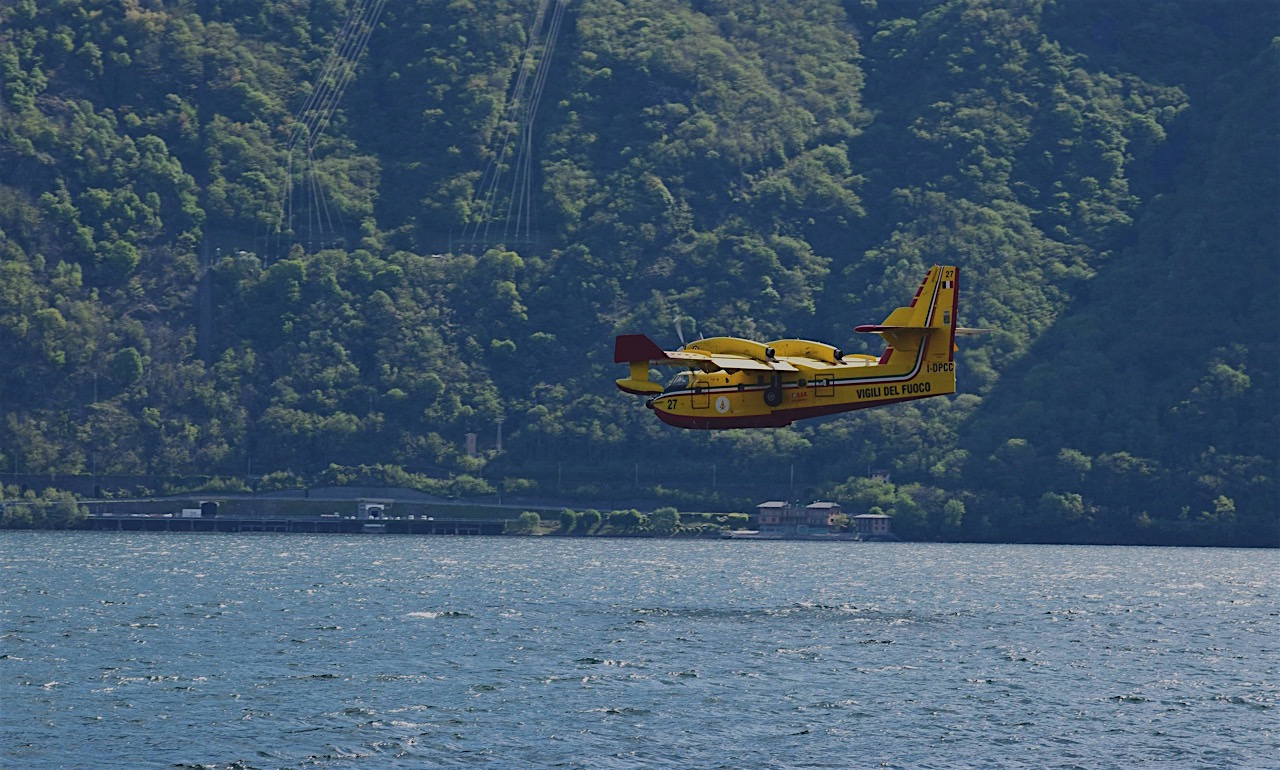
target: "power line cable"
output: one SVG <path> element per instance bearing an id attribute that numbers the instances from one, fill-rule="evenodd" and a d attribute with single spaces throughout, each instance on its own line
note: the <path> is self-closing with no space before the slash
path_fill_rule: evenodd
<path id="1" fill-rule="evenodd" d="M 335 232 L 334 217 L 319 180 L 315 151 L 357 69 L 358 62 L 365 51 L 378 20 L 386 4 L 386 0 L 361 0 L 348 14 L 337 34 L 312 90 L 296 115 L 286 148 L 286 177 L 280 219 L 277 225 L 278 234 L 294 230 L 295 217 L 299 214 L 293 199 L 295 187 L 299 187 L 306 200 L 306 231 L 309 242 L 322 241 L 327 234 Z M 305 150 L 305 165 L 300 168 L 297 154 L 300 144 Z"/>
<path id="2" fill-rule="evenodd" d="M 515 213 L 514 234 L 519 238 L 522 220 L 526 239 L 531 236 L 533 133 L 535 121 L 550 70 L 550 65 L 567 5 L 566 0 L 557 0 L 546 37 L 530 96 L 524 110 L 522 124 L 523 141 L 520 147 L 520 157 L 516 165 L 516 175 L 513 181 L 511 197 L 508 204 L 507 220 L 510 224 L 513 209 Z M 504 222 L 504 238 L 508 229 Z"/>
<path id="3" fill-rule="evenodd" d="M 526 93 L 530 76 L 534 72 L 535 84 L 539 75 L 537 51 L 542 43 L 542 32 L 550 0 L 540 0 L 531 25 L 516 79 L 508 96 L 503 112 L 506 130 L 490 158 L 473 197 L 471 237 L 478 240 L 483 229 L 483 241 L 488 241 L 494 213 L 506 163 L 514 157 L 511 169 L 518 180 L 527 149 L 522 126 L 527 115 L 528 99 Z M 513 197 L 509 198 L 507 216 L 503 226 L 503 236 L 507 237 Z"/>

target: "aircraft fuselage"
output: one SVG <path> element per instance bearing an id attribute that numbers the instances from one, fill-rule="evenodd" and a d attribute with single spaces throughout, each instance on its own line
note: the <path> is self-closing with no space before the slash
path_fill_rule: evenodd
<path id="1" fill-rule="evenodd" d="M 686 382 L 649 398 L 646 403 L 663 422 L 677 427 L 695 429 L 718 429 L 786 426 L 797 420 L 947 394 L 955 393 L 955 369 L 952 360 L 930 361 L 926 350 L 919 350 L 908 367 L 885 365 L 868 356 L 846 356 L 849 363 L 814 370 L 796 362 L 797 372 L 781 374 L 749 371 L 692 372 L 685 376 Z"/>

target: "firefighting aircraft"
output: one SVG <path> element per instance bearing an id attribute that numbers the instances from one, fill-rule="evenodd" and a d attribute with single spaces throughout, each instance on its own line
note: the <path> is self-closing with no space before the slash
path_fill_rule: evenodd
<path id="1" fill-rule="evenodd" d="M 617 336 L 613 360 L 630 365 L 630 377 L 615 381 L 622 391 L 647 397 L 646 404 L 663 422 L 680 428 L 713 429 L 780 427 L 801 419 L 955 393 L 954 336 L 983 330 L 957 328 L 958 270 L 954 265 L 931 267 L 909 306 L 895 309 L 881 325 L 858 325 L 854 331 L 880 334 L 888 345 L 881 356 L 843 353 L 839 348 L 817 342 L 789 338 L 765 343 L 730 337 L 713 337 L 686 344 L 676 351 L 664 351 L 643 333 Z M 651 365 L 685 367 L 665 388 L 649 379 Z"/>

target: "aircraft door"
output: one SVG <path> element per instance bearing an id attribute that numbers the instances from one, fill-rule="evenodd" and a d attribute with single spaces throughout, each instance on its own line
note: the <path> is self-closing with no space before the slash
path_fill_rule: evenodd
<path id="1" fill-rule="evenodd" d="M 704 409 L 710 407 L 710 395 L 705 385 L 696 385 L 692 396 L 691 403 L 692 408 L 697 409 Z"/>

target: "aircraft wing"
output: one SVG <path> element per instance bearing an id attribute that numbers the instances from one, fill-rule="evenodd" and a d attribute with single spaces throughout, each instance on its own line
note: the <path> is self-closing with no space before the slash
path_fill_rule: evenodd
<path id="1" fill-rule="evenodd" d="M 732 371 L 740 370 L 745 371 L 779 371 L 794 372 L 799 370 L 791 364 L 783 360 L 767 361 L 761 361 L 757 359 L 745 356 L 739 356 L 728 354 L 707 354 L 706 357 L 720 369 Z"/>
<path id="2" fill-rule="evenodd" d="M 665 351 L 644 334 L 628 334 L 615 337 L 614 363 L 647 362 L 652 365 L 668 365 L 693 367 L 709 370 L 721 369 L 732 371 L 798 371 L 795 367 L 784 361 L 764 361 L 749 356 L 726 353 L 714 353 L 698 350 Z"/>

